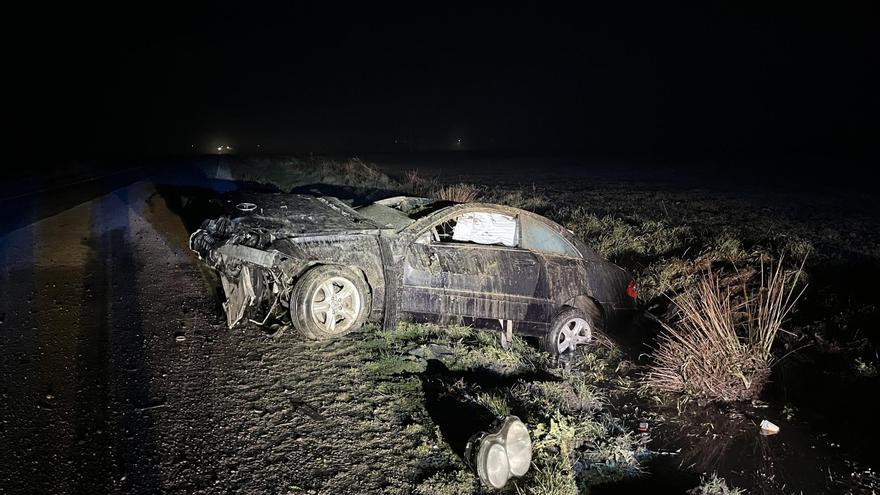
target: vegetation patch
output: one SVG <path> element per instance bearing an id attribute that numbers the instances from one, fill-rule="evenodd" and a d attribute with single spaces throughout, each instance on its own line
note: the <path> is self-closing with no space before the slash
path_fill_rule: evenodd
<path id="1" fill-rule="evenodd" d="M 700 485 L 688 491 L 688 495 L 745 495 L 745 491 L 741 489 L 729 486 L 724 478 L 719 477 L 713 472 L 710 476 L 702 476 Z"/>
<path id="2" fill-rule="evenodd" d="M 460 183 L 458 184 L 450 185 L 436 190 L 431 193 L 434 198 L 441 200 L 462 203 L 473 202 L 479 199 L 482 195 L 481 189 L 471 184 Z"/>
<path id="3" fill-rule="evenodd" d="M 234 179 L 273 186 L 286 192 L 303 185 L 320 184 L 349 187 L 365 193 L 369 190 L 394 190 L 400 187 L 399 183 L 385 174 L 374 165 L 363 161 L 356 157 L 346 160 L 336 160 L 323 158 L 305 159 L 293 157 L 250 157 L 246 158 L 224 157 L 223 162 Z"/>
<path id="4" fill-rule="evenodd" d="M 665 331 L 655 352 L 655 363 L 645 378 L 648 383 L 661 391 L 679 393 L 695 398 L 730 402 L 756 398 L 768 377 L 773 360 L 772 347 L 784 321 L 803 291 L 796 292 L 800 270 L 792 274 L 786 273 L 781 261 L 765 273 L 762 266 L 759 283 L 755 286 L 742 279 L 730 285 L 724 284 L 718 274 L 709 270 L 699 284 L 674 298 L 678 318 L 671 324 L 663 324 Z"/>
<path id="5" fill-rule="evenodd" d="M 734 401 L 756 397 L 781 349 L 788 353 L 808 337 L 854 326 L 856 310 L 845 308 L 808 328 L 799 320 L 794 337 L 781 328 L 807 276 L 791 263 L 820 248 L 823 258 L 810 256 L 814 267 L 853 251 L 877 257 L 876 243 L 852 244 L 851 237 L 864 237 L 869 224 L 799 223 L 791 213 L 761 209 L 760 200 L 744 201 L 711 191 L 685 191 L 604 183 L 548 184 L 542 190 L 533 185 L 445 183 L 414 171 L 390 179 L 374 166 L 355 160 L 334 162 L 299 161 L 263 167 L 263 175 L 283 174 L 261 182 L 278 183 L 283 190 L 306 184 L 324 183 L 366 188 L 370 199 L 399 193 L 462 202 L 477 200 L 508 205 L 539 213 L 563 225 L 605 257 L 627 269 L 638 280 L 639 298 L 658 319 L 667 321 L 647 369 L 641 355 L 626 362 L 615 344 L 601 339 L 565 363 L 557 363 L 523 338 L 515 337 L 508 349 L 501 348 L 499 333 L 458 326 L 402 324 L 389 332 L 372 325 L 359 334 L 352 346 L 360 364 L 345 370 L 360 388 L 332 395 L 344 404 L 365 391 L 376 401 L 364 406 L 366 416 L 388 418 L 400 425 L 400 434 L 412 439 L 412 463 L 405 493 L 480 493 L 484 489 L 449 446 L 426 403 L 424 380 L 427 361 L 440 360 L 458 381 L 449 393 L 462 392 L 496 416 L 515 414 L 527 423 L 535 446 L 532 468 L 507 491 L 534 494 L 570 494 L 586 492 L 594 485 L 640 475 L 650 454 L 644 445 L 648 438 L 633 431 L 641 418 L 651 417 L 651 428 L 662 427 L 654 413 L 638 409 L 649 399 L 668 406 L 679 400 Z M 849 355 L 843 367 L 863 381 L 878 376 L 876 355 L 862 347 L 847 347 L 845 342 L 816 337 L 814 347 Z M 713 473 L 690 493 L 707 494 L 742 494 Z M 786 408 L 781 416 L 791 421 L 796 409 Z M 762 267 L 771 259 L 781 260 L 766 271 Z M 826 304 L 824 298 L 815 298 L 810 304 Z M 710 438 L 712 448 L 718 448 L 720 440 Z M 706 424 L 714 432 L 721 426 Z M 876 315 L 876 307 L 864 311 Z"/>
<path id="6" fill-rule="evenodd" d="M 471 472 L 465 469 L 460 469 L 453 471 L 443 471 L 435 473 L 430 477 L 420 483 L 415 489 L 415 493 L 419 495 L 457 495 L 461 494 L 474 493 L 478 487 L 476 478 Z"/>

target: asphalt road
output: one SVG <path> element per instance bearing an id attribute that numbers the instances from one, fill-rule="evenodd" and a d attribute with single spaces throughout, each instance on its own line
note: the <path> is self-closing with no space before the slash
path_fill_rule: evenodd
<path id="1" fill-rule="evenodd" d="M 350 352 L 360 343 L 357 335 L 327 343 L 304 342 L 289 331 L 275 339 L 256 329 L 228 331 L 215 291 L 198 260 L 187 247 L 188 230 L 151 180 L 143 180 L 109 191 L 89 185 L 89 190 L 43 195 L 24 202 L 0 234 L 0 440 L 0 493 L 408 493 L 431 470 L 416 449 L 424 440 L 423 428 L 403 429 L 411 423 L 405 407 L 378 392 L 363 376 L 365 353 Z M 189 179 L 171 177 L 186 186 Z"/>
<path id="2" fill-rule="evenodd" d="M 4 321 L 0 330 L 0 382 L 2 386 L 2 433 L 5 459 L 2 463 L 2 485 L 11 491 L 90 492 L 148 490 L 162 486 L 153 467 L 169 456 L 182 462 L 211 438 L 211 423 L 189 413 L 195 400 L 201 411 L 215 399 L 205 387 L 213 379 L 197 356 L 204 351 L 204 339 L 195 339 L 217 319 L 205 311 L 214 307 L 196 266 L 184 248 L 185 230 L 148 183 L 136 183 L 7 233 L 0 241 L 3 269 L 0 273 L 0 312 Z M 187 442 L 169 441 L 177 431 L 189 431 Z M 179 343 L 177 335 L 191 340 Z"/>

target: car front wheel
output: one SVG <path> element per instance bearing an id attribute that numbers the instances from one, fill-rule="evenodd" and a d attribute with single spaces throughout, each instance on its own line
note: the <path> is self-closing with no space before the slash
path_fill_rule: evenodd
<path id="1" fill-rule="evenodd" d="M 345 267 L 330 265 L 323 265 L 311 269 L 302 276 L 295 286 L 291 298 L 291 318 L 295 328 L 308 339 L 319 340 L 334 338 L 360 328 L 364 324 L 370 309 L 370 298 L 368 286 L 361 276 L 353 270 Z"/>

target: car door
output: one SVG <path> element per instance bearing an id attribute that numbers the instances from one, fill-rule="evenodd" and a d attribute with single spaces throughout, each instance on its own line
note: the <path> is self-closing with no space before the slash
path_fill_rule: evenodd
<path id="1" fill-rule="evenodd" d="M 485 211 L 462 211 L 435 223 L 414 241 L 405 252 L 400 309 L 406 312 L 436 318 L 443 316 L 462 316 L 479 319 L 545 322 L 548 316 L 547 288 L 543 265 L 535 254 L 519 247 L 518 219 L 514 216 Z M 469 218 L 485 219 L 490 218 L 501 219 L 495 226 L 475 226 Z M 469 233 L 463 233 L 469 224 Z"/>
<path id="2" fill-rule="evenodd" d="M 562 227 L 547 222 L 530 215 L 520 217 L 521 239 L 521 246 L 536 254 L 542 262 L 546 279 L 550 288 L 548 296 L 556 308 L 575 297 L 587 293 L 592 293 L 587 270 L 587 262 L 571 241 L 566 239 L 561 231 Z"/>

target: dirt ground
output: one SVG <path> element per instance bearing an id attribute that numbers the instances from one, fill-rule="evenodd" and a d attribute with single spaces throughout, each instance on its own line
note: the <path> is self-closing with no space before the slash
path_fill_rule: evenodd
<path id="1" fill-rule="evenodd" d="M 322 493 L 404 491 L 419 475 L 419 458 L 411 453 L 421 440 L 420 435 L 402 435 L 386 398 L 357 379 L 365 363 L 349 350 L 358 339 L 322 344 L 305 344 L 290 336 L 271 339 L 258 333 L 229 332 L 198 263 L 186 247 L 187 234 L 179 218 L 171 214 L 150 183 L 137 183 L 5 235 L 3 241 L 1 356 L 3 457 L 0 484 L 7 493 L 297 492 L 314 490 Z"/>
<path id="2" fill-rule="evenodd" d="M 153 182 L 145 179 L 60 210 L 51 201 L 26 203 L 19 214 L 34 221 L 20 221 L 0 235 L 0 443 L 4 446 L 0 468 L 0 493 L 471 493 L 479 489 L 444 441 L 425 405 L 425 393 L 415 376 L 422 368 L 387 374 L 383 368 L 382 335 L 372 328 L 329 343 L 305 343 L 289 331 L 273 337 L 257 329 L 228 331 L 211 278 L 186 246 L 188 228 Z M 742 425 L 771 413 L 779 418 L 794 399 L 786 398 L 749 411 L 726 411 L 728 431 L 719 431 L 717 416 L 678 422 L 669 419 L 666 434 L 659 431 L 655 457 L 642 478 L 596 487 L 595 493 L 625 492 L 653 485 L 657 491 L 675 493 L 699 483 L 699 473 L 717 471 L 759 493 L 791 493 L 805 486 L 821 491 L 868 493 L 877 485 L 871 464 L 841 452 L 839 436 L 829 435 L 806 411 L 782 426 L 787 438 L 764 439 Z M 661 206 L 651 195 L 657 189 L 619 182 L 604 189 L 604 195 L 629 194 L 653 207 L 716 221 L 736 199 L 713 204 L 705 191 L 681 189 Z M 873 216 L 851 217 L 865 243 L 852 243 L 856 252 L 873 257 L 876 243 Z M 644 411 L 624 404 L 625 394 L 612 401 L 615 414 L 630 431 Z M 785 201 L 768 206 L 750 198 L 747 218 L 758 218 L 765 207 L 789 213 L 798 208 Z M 632 379 L 613 367 L 605 371 L 607 382 Z M 818 234 L 832 242 L 842 233 L 824 225 Z M 792 227 L 809 231 L 811 223 L 792 214 Z M 833 219 L 834 201 L 815 207 Z M 491 187 L 526 187 L 528 179 Z M 806 462 L 814 473 L 808 477 L 795 465 Z M 597 211 L 615 209 L 594 199 Z M 569 183 L 568 192 L 581 190 Z"/>

